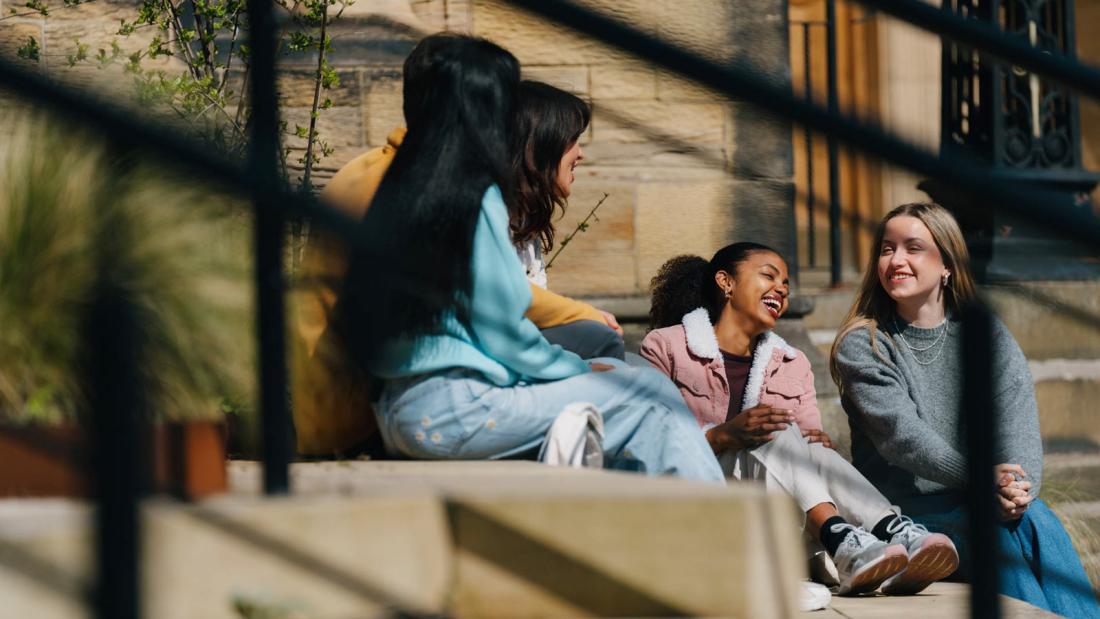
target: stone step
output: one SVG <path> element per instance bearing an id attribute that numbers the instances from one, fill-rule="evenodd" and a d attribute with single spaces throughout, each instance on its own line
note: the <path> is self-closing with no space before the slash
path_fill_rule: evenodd
<path id="1" fill-rule="evenodd" d="M 383 617 L 398 612 L 459 617 L 608 616 L 697 616 L 790 617 L 796 615 L 797 584 L 804 572 L 796 509 L 787 497 L 766 494 L 755 484 L 716 486 L 613 472 L 553 468 L 529 462 L 358 462 L 298 463 L 291 468 L 293 495 L 276 499 L 260 498 L 261 468 L 254 462 L 233 462 L 230 467 L 231 495 L 191 506 L 151 499 L 143 504 L 143 615 L 160 619 L 239 617 L 233 607 L 277 609 L 303 617 Z M 88 616 L 82 595 L 91 581 L 90 505 L 73 501 L 0 500 L 0 603 L 4 616 L 50 619 Z"/>
<path id="2" fill-rule="evenodd" d="M 914 617 L 930 617 L 948 619 L 969 617 L 969 586 L 960 583 L 940 582 L 932 585 L 916 596 L 886 596 L 878 594 L 858 597 L 833 597 L 828 608 L 821 611 L 801 613 L 805 619 L 910 619 Z M 1001 616 L 1007 619 L 1055 619 L 1057 615 L 1003 595 L 1000 599 L 1001 607 Z"/>
<path id="3" fill-rule="evenodd" d="M 1049 362 L 1031 362 L 1032 372 L 1036 376 L 1035 393 L 1040 412 L 1040 423 L 1041 431 L 1048 449 L 1056 451 L 1073 450 L 1100 450 L 1100 416 L 1096 416 L 1096 403 L 1100 397 L 1100 360 L 1065 362 L 1056 360 Z M 1058 375 L 1047 372 L 1053 366 L 1054 370 L 1064 369 L 1058 366 L 1067 366 L 1078 371 L 1074 373 Z"/>

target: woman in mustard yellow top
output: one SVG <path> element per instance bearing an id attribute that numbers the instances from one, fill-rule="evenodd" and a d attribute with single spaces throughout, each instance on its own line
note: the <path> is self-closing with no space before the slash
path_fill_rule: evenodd
<path id="1" fill-rule="evenodd" d="M 328 327 L 337 298 L 336 286 L 347 270 L 347 250 L 341 242 L 322 234 L 313 234 L 308 241 L 301 270 L 304 283 L 293 296 L 295 323 L 292 338 L 294 357 L 292 363 L 293 415 L 299 453 L 306 456 L 354 455 L 379 448 L 373 415 L 370 411 L 368 381 L 350 365 Z M 569 340 L 595 344 L 591 350 L 578 350 L 582 357 L 622 356 L 621 331 L 613 316 L 586 303 L 557 294 L 535 283 L 530 284 L 532 300 L 525 314 L 552 342 L 568 344 Z M 356 157 L 341 168 L 325 187 L 321 198 L 355 218 L 362 219 L 406 135 L 406 129 L 398 127 L 389 134 L 386 144 Z M 430 87 L 425 81 L 426 68 L 455 35 L 442 33 L 423 38 L 404 63 L 404 109 L 406 119 L 415 116 L 408 111 L 424 99 Z M 588 108 L 582 101 L 584 120 L 577 135 L 587 126 Z M 573 136 L 569 149 L 577 148 L 575 162 L 583 158 Z M 573 179 L 570 168 L 569 181 L 561 200 L 565 199 Z"/>

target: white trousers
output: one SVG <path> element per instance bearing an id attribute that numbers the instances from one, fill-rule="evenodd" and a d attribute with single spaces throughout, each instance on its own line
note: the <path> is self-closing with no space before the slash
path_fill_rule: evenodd
<path id="1" fill-rule="evenodd" d="M 883 518 L 899 511 L 882 494 L 845 459 L 834 450 L 817 443 L 807 443 L 796 423 L 792 423 L 786 430 L 775 433 L 773 440 L 753 449 L 723 452 L 719 458 L 725 475 L 740 480 L 762 480 L 769 491 L 783 491 L 793 497 L 803 513 L 822 503 L 832 503 L 845 520 L 869 530 Z"/>

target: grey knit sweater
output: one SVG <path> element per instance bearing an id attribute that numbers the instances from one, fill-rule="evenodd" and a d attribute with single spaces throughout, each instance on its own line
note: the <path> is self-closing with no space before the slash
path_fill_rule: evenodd
<path id="1" fill-rule="evenodd" d="M 946 322 L 947 333 L 943 336 L 943 328 L 920 329 L 898 318 L 878 327 L 877 352 L 873 352 L 867 328 L 854 330 L 838 346 L 837 357 L 841 381 L 842 404 L 848 416 L 851 431 L 853 465 L 887 497 L 910 513 L 918 514 L 946 510 L 964 500 L 960 492 L 966 486 L 966 422 L 961 409 L 963 364 L 961 323 L 953 317 Z M 992 357 L 994 376 L 994 410 L 998 417 L 996 462 L 1021 464 L 1033 485 L 1032 494 L 1038 495 L 1042 471 L 1042 448 L 1032 379 L 1023 352 L 1002 322 L 994 319 Z"/>

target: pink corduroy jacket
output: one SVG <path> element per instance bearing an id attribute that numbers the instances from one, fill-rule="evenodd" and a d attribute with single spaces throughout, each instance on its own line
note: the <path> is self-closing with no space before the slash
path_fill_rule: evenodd
<path id="1" fill-rule="evenodd" d="M 705 308 L 699 308 L 683 316 L 682 324 L 651 331 L 642 342 L 640 355 L 673 380 L 701 427 L 706 428 L 723 423 L 726 419 L 730 396 L 721 353 L 713 328 Z M 814 378 L 809 361 L 801 351 L 790 346 L 776 334 L 769 332 L 763 335 L 755 348 L 741 408 L 743 410 L 762 404 L 793 410 L 796 422 L 801 429 L 822 429 L 821 416 L 817 404 Z"/>

